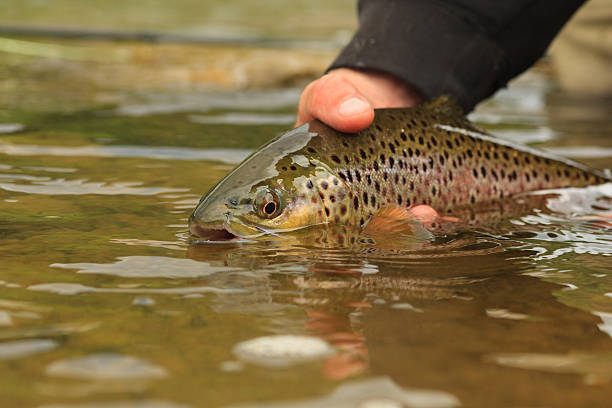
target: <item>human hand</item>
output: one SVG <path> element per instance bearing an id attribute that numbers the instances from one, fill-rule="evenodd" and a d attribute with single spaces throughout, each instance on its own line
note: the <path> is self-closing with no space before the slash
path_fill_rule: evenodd
<path id="1" fill-rule="evenodd" d="M 304 90 L 299 100 L 297 126 L 312 120 L 316 118 L 339 131 L 347 133 L 353 133 L 368 127 L 374 118 L 374 108 L 408 107 L 423 103 L 424 98 L 419 91 L 390 74 L 373 70 L 358 70 L 346 68 L 339 68 L 331 71 L 327 74 L 309 84 Z"/>

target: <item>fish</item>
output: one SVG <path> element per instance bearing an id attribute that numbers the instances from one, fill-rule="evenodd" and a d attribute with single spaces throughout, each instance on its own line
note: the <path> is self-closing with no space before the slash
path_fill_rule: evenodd
<path id="1" fill-rule="evenodd" d="M 269 142 L 248 157 L 204 195 L 189 218 L 189 231 L 196 241 L 219 241 L 279 234 L 313 226 L 348 226 L 364 230 L 370 225 L 380 228 L 394 224 L 376 221 L 410 218 L 409 209 L 425 204 L 444 214 L 464 211 L 483 203 L 494 203 L 531 191 L 602 184 L 611 180 L 608 174 L 569 160 L 494 137 L 468 121 L 462 110 L 451 96 L 441 96 L 427 103 L 411 108 L 376 109 L 373 123 L 367 128 L 354 134 L 340 133 L 316 119 L 287 132 Z"/>

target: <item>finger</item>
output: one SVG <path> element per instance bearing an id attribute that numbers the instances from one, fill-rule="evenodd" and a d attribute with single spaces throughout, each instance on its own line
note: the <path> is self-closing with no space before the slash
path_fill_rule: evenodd
<path id="1" fill-rule="evenodd" d="M 298 124 L 304 123 L 315 118 L 342 132 L 351 133 L 361 130 L 369 126 L 374 118 L 374 109 L 368 100 L 359 92 L 355 86 L 341 75 L 336 73 L 330 73 L 311 83 L 303 92 L 299 105 Z"/>

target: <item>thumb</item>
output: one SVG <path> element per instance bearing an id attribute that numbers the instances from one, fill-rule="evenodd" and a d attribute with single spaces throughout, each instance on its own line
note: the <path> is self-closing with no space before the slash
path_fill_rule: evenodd
<path id="1" fill-rule="evenodd" d="M 338 73 L 330 73 L 313 82 L 306 87 L 301 97 L 298 110 L 298 125 L 316 118 L 339 131 L 347 133 L 353 133 L 368 127 L 374 119 L 374 109 L 371 104 L 357 89 L 353 84 Z"/>

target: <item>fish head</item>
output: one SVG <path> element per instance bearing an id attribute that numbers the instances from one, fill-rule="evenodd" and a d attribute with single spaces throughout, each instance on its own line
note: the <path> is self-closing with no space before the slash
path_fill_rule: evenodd
<path id="1" fill-rule="evenodd" d="M 310 226 L 329 222 L 331 211 L 324 201 L 325 194 L 331 194 L 335 191 L 334 202 L 339 205 L 347 196 L 346 187 L 334 174 L 333 170 L 313 155 L 308 153 L 305 144 L 314 136 L 306 128 L 300 127 L 265 146 L 244 161 L 204 196 L 189 219 L 190 233 L 198 239 L 206 241 L 218 241 L 236 238 L 251 238 L 263 235 L 295 230 Z M 324 194 L 321 190 L 321 184 L 326 189 Z"/>

